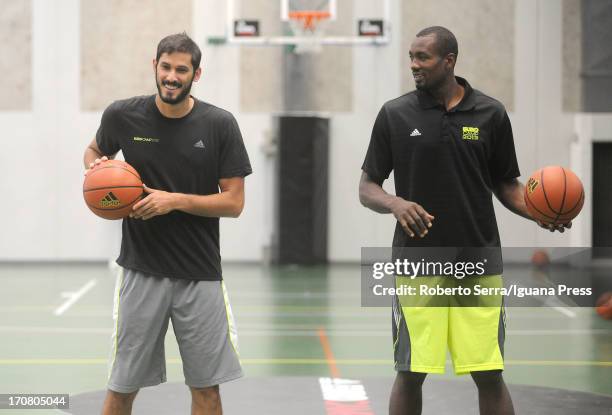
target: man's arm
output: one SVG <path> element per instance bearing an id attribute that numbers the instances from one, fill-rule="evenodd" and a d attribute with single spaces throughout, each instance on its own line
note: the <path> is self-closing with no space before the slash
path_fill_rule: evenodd
<path id="1" fill-rule="evenodd" d="M 515 178 L 500 181 L 493 190 L 494 194 L 505 207 L 514 213 L 530 220 L 534 220 L 529 213 L 524 198 L 524 194 L 525 188 L 523 184 Z M 571 222 L 565 225 L 561 224 L 556 226 L 552 225 L 545 225 L 538 221 L 535 221 L 538 225 L 553 232 L 556 230 L 563 233 L 565 228 L 571 228 Z"/>
<path id="2" fill-rule="evenodd" d="M 434 218 L 415 202 L 407 201 L 403 198 L 388 194 L 382 187 L 382 183 L 378 183 L 371 179 L 366 172 L 362 172 L 359 185 L 359 198 L 362 205 L 378 213 L 392 213 L 401 225 L 405 232 L 411 237 L 418 235 L 422 237 L 426 236 Z"/>
<path id="3" fill-rule="evenodd" d="M 527 209 L 527 208 L 524 198 L 525 187 L 517 178 L 501 180 L 493 190 L 494 194 L 502 204 L 505 207 L 514 213 L 527 219 L 533 220 Z"/>
<path id="4" fill-rule="evenodd" d="M 366 172 L 362 172 L 359 185 L 359 198 L 362 205 L 378 213 L 386 214 L 392 212 L 390 207 L 396 197 L 387 193 L 382 187 L 382 183 L 378 183 L 372 180 Z"/>
<path id="5" fill-rule="evenodd" d="M 134 205 L 133 210 L 130 216 L 134 218 L 146 220 L 156 216 L 166 214 L 174 210 L 178 210 L 198 216 L 213 217 L 239 217 L 244 207 L 244 177 L 234 177 L 219 180 L 220 193 L 209 195 L 199 195 L 176 193 L 172 193 L 160 190 L 152 189 L 145 186 L 144 191 L 149 194 L 143 199 Z"/>
<path id="6" fill-rule="evenodd" d="M 99 148 L 97 144 L 96 138 L 94 138 L 85 150 L 83 160 L 85 169 L 87 170 L 91 168 L 96 164 L 98 164 L 102 161 L 114 158 L 116 154 L 108 155 L 104 155 Z"/>

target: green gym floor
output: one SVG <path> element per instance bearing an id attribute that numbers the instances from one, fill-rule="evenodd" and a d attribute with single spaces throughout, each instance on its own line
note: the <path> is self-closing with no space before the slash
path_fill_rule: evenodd
<path id="1" fill-rule="evenodd" d="M 272 267 L 225 264 L 224 275 L 238 329 L 241 356 L 247 378 L 297 376 L 324 377 L 334 375 L 349 378 L 393 376 L 390 312 L 389 308 L 361 308 L 360 303 L 360 265 L 334 265 L 323 267 Z M 112 319 L 112 301 L 115 277 L 106 264 L 46 264 L 1 264 L 0 270 L 0 393 L 67 393 L 72 395 L 105 389 L 105 385 Z M 573 308 L 574 316 L 569 316 L 551 308 L 508 308 L 505 354 L 506 363 L 505 378 L 508 384 L 533 385 L 612 395 L 612 321 L 601 320 L 591 308 Z M 183 383 L 181 363 L 173 332 L 169 328 L 166 343 L 168 382 Z M 58 411 L 34 410 L 0 410 L 0 414 L 57 414 Z M 67 294 L 80 291 L 82 295 L 76 302 L 67 304 Z M 437 379 L 456 378 L 447 365 L 447 375 L 431 375 Z M 327 360 L 333 355 L 336 367 Z"/>

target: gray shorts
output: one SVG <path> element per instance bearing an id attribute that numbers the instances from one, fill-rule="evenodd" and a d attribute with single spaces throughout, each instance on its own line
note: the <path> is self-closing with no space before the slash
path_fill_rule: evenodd
<path id="1" fill-rule="evenodd" d="M 113 313 L 114 325 L 109 363 L 108 389 L 122 393 L 132 392 L 142 387 L 156 385 L 166 381 L 164 342 L 170 318 L 172 323 L 182 359 L 185 382 L 188 386 L 201 388 L 220 384 L 243 376 L 239 358 L 236 330 L 224 283 L 220 281 L 197 281 L 154 276 L 120 267 L 116 282 Z"/>

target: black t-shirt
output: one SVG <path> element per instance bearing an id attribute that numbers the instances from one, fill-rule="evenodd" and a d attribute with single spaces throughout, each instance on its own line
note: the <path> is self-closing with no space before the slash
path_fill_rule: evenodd
<path id="1" fill-rule="evenodd" d="M 425 238 L 410 238 L 397 222 L 393 242 L 393 247 L 499 247 L 500 241 L 492 199 L 492 190 L 498 181 L 520 176 L 515 150 L 511 125 L 504 107 L 500 102 L 470 87 L 466 80 L 457 77 L 457 81 L 465 88 L 464 99 L 449 112 L 430 95 L 421 91 L 414 91 L 385 103 L 379 113 L 374 125 L 368 150 L 362 168 L 375 182 L 382 183 L 394 171 L 396 195 L 419 204 L 435 218 Z"/>
<path id="2" fill-rule="evenodd" d="M 175 119 L 165 117 L 158 111 L 154 95 L 131 98 L 114 102 L 103 113 L 101 124 L 96 135 L 96 141 L 103 154 L 111 155 L 121 150 L 127 162 L 137 170 L 148 187 L 165 191 L 189 194 L 206 195 L 219 193 L 219 179 L 246 176 L 252 172 L 248 157 L 238 125 L 231 113 L 196 99 L 193 108 L 187 116 Z M 121 252 L 117 261 L 121 266 L 160 276 L 199 280 L 222 280 L 219 241 L 219 218 L 198 216 L 179 211 L 173 211 L 167 214 L 154 217 L 148 220 L 125 218 L 123 222 Z"/>

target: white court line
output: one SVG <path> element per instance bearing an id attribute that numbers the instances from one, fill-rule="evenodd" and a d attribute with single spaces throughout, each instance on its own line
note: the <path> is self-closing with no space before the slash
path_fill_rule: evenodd
<path id="1" fill-rule="evenodd" d="M 567 317 L 574 318 L 576 317 L 576 313 L 568 308 L 566 307 L 554 306 L 556 307 L 551 307 L 555 310 L 567 316 Z"/>
<path id="2" fill-rule="evenodd" d="M 551 309 L 556 311 L 570 318 L 576 318 L 576 313 L 570 309 L 570 308 L 558 305 L 552 305 L 555 304 L 564 304 L 560 301 L 555 297 L 555 298 L 548 299 L 544 301 L 543 302 L 544 305 L 550 307 Z"/>
<path id="3" fill-rule="evenodd" d="M 569 308 L 564 306 L 558 305 L 559 304 L 565 304 L 556 296 L 549 298 L 543 298 L 540 296 L 534 296 L 534 298 L 541 302 L 545 306 L 562 314 L 570 318 L 576 318 L 577 314 Z"/>
<path id="4" fill-rule="evenodd" d="M 59 316 L 63 314 L 67 310 L 75 303 L 85 294 L 96 285 L 97 281 L 96 279 L 93 279 L 88 282 L 76 292 L 72 292 L 62 293 L 62 297 L 63 296 L 68 298 L 63 304 L 54 311 L 54 315 Z"/>

